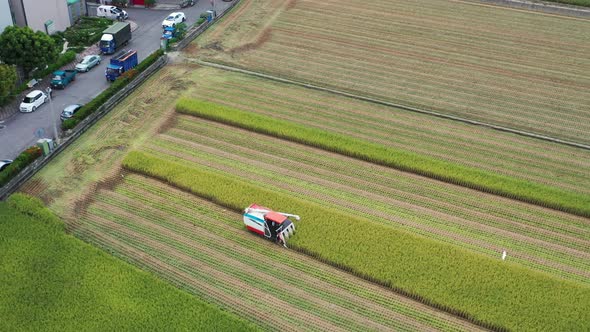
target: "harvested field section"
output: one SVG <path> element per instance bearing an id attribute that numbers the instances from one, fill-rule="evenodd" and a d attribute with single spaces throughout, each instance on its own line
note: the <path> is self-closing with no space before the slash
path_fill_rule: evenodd
<path id="1" fill-rule="evenodd" d="M 590 194 L 590 151 L 546 142 L 423 115 L 398 110 L 290 85 L 267 81 L 249 76 L 201 67 L 195 74 L 201 78 L 197 87 L 188 92 L 189 96 L 310 126 L 445 160 L 583 193 Z"/>
<path id="2" fill-rule="evenodd" d="M 155 134 L 156 130 L 174 110 L 171 106 L 176 98 L 175 90 L 184 86 L 182 77 L 193 69 L 189 66 L 168 65 L 153 75 L 134 92 L 114 109 L 36 174 L 31 181 L 27 182 L 20 190 L 40 198 L 47 204 L 49 208 L 63 219 L 77 218 L 76 211 L 71 210 L 71 202 L 79 199 L 84 193 L 80 188 L 89 188 L 97 181 L 109 176 L 117 166 L 121 159 L 127 154 L 128 150 Z"/>
<path id="3" fill-rule="evenodd" d="M 477 327 L 399 296 L 385 289 L 318 262 L 306 256 L 287 250 L 257 237 L 243 229 L 240 215 L 226 210 L 150 178 L 126 172 L 123 181 L 111 190 L 101 190 L 94 195 L 93 201 L 79 223 L 71 226 L 76 234 L 163 277 L 176 285 L 256 323 L 268 330 L 364 330 L 445 331 L 477 330 Z M 274 312 L 269 315 L 269 308 L 280 308 L 280 313 Z"/>
<path id="4" fill-rule="evenodd" d="M 269 187 L 308 200 L 339 207 L 351 214 L 364 216 L 375 221 L 458 245 L 497 258 L 504 248 L 508 251 L 511 259 L 529 267 L 572 280 L 587 283 L 590 278 L 590 222 L 586 219 L 450 185 L 297 144 L 287 142 L 227 126 L 187 116 L 178 116 L 176 124 L 142 149 L 169 159 L 199 164 L 220 172 L 258 183 L 264 183 Z"/>
<path id="5" fill-rule="evenodd" d="M 299 1 L 270 24 L 272 34 L 265 43 L 241 53 L 206 50 L 199 54 L 201 58 L 225 63 L 377 98 L 522 130 L 539 133 L 585 144 L 590 143 L 589 129 L 590 81 L 585 73 L 590 72 L 590 60 L 584 55 L 590 52 L 589 21 L 466 3 L 433 0 L 417 1 L 381 1 L 368 3 L 356 0 L 339 1 Z M 224 45 L 228 49 L 238 45 Z M 231 37 L 233 31 L 225 31 Z"/>

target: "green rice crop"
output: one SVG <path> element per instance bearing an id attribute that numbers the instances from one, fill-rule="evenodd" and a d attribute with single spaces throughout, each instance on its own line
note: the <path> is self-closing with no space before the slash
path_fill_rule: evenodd
<path id="1" fill-rule="evenodd" d="M 590 196 L 561 189 L 546 185 L 457 164 L 395 148 L 311 127 L 304 126 L 266 116 L 243 111 L 233 108 L 195 99 L 181 98 L 176 105 L 177 112 L 196 116 L 304 144 L 405 171 L 478 190 L 583 216 L 590 217 Z"/>
<path id="2" fill-rule="evenodd" d="M 131 152 L 123 161 L 124 168 L 160 179 L 238 212 L 254 201 L 276 209 L 298 213 L 303 219 L 297 224 L 298 232 L 289 242 L 292 248 L 305 252 L 319 259 L 386 286 L 415 299 L 464 317 L 483 326 L 498 330 L 507 329 L 535 331 L 550 327 L 554 330 L 582 330 L 590 319 L 590 312 L 584 309 L 590 306 L 590 288 L 529 270 L 519 265 L 496 260 L 466 251 L 454 246 L 430 240 L 374 223 L 366 219 L 355 217 L 255 185 L 250 183 L 207 171 L 200 167 L 193 167 L 166 160 L 141 152 Z"/>
<path id="3" fill-rule="evenodd" d="M 41 330 L 45 331 L 100 330 L 135 331 L 160 330 L 254 331 L 255 327 L 199 299 L 177 289 L 149 273 L 137 269 L 65 233 L 63 223 L 36 199 L 16 193 L 6 202 L 0 202 L 0 294 L 0 331 Z"/>

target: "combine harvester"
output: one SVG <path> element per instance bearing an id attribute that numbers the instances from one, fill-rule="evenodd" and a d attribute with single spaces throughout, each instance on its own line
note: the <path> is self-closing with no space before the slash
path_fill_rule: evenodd
<path id="1" fill-rule="evenodd" d="M 295 232 L 295 224 L 287 217 L 292 217 L 299 222 L 300 217 L 297 215 L 273 211 L 265 207 L 256 204 L 252 204 L 244 210 L 243 220 L 248 230 L 261 235 L 268 239 L 276 242 L 286 247 L 287 241 Z"/>

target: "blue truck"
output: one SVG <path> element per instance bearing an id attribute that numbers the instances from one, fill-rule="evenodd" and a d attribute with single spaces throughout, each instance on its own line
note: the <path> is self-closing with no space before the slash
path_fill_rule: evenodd
<path id="1" fill-rule="evenodd" d="M 76 70 L 61 70 L 53 72 L 51 83 L 50 84 L 52 88 L 63 89 L 71 82 L 75 80 L 76 72 Z"/>
<path id="2" fill-rule="evenodd" d="M 103 54 L 111 54 L 115 53 L 116 49 L 127 44 L 131 39 L 131 26 L 129 22 L 117 22 L 109 27 L 103 31 L 103 34 L 99 43 L 100 49 Z"/>
<path id="3" fill-rule="evenodd" d="M 112 57 L 109 64 L 107 66 L 105 73 L 106 79 L 109 81 L 114 81 L 125 72 L 137 66 L 138 62 L 138 58 L 137 51 L 133 50 L 123 50 Z"/>

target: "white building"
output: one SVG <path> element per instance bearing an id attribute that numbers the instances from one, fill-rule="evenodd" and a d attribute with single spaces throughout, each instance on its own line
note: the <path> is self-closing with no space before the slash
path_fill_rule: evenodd
<path id="1" fill-rule="evenodd" d="M 3 30 L 4 32 L 5 27 L 10 26 L 14 24 L 12 14 L 9 3 L 9 0 L 0 0 L 0 32 L 1 34 Z"/>
<path id="2" fill-rule="evenodd" d="M 13 18 L 15 24 L 19 26 L 28 26 L 35 31 L 42 31 L 50 34 L 56 31 L 62 31 L 73 24 L 79 16 L 84 15 L 84 0 L 8 0 Z"/>

